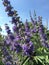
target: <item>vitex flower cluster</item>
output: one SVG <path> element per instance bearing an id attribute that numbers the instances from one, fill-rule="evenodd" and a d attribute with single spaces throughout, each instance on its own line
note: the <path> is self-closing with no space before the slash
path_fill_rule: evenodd
<path id="1" fill-rule="evenodd" d="M 42 17 L 39 16 L 38 18 L 38 22 L 39 26 L 38 31 L 40 38 L 40 42 L 41 40 L 42 45 L 48 48 L 49 48 L 48 42 L 47 39 L 46 33 L 44 33 L 44 26 L 42 24 Z"/>
<path id="2" fill-rule="evenodd" d="M 5 6 L 5 10 L 7 12 L 8 16 L 12 17 L 12 21 L 11 22 L 12 22 L 12 24 L 14 24 L 14 26 L 13 26 L 13 31 L 14 31 L 15 35 L 11 31 L 9 27 L 7 24 L 5 24 L 5 28 L 6 28 L 7 34 L 9 35 L 7 36 L 5 41 L 7 42 L 4 44 L 9 45 L 11 50 L 17 51 L 16 52 L 19 52 L 23 50 L 26 51 L 25 54 L 26 54 L 26 52 L 27 52 L 28 55 L 30 55 L 29 51 L 30 52 L 29 50 L 33 51 L 33 49 L 34 47 L 33 47 L 33 43 L 32 44 L 30 44 L 31 43 L 30 37 L 31 38 L 31 32 L 30 31 L 32 30 L 29 28 L 29 25 L 26 19 L 26 22 L 25 25 L 20 21 L 20 19 L 19 19 L 20 17 L 18 17 L 17 11 L 13 10 L 13 8 L 8 0 L 3 0 L 3 4 Z M 24 50 L 23 45 L 25 44 L 28 48 L 27 48 Z M 25 43 L 22 43 L 22 41 L 25 41 Z M 31 49 L 32 48 L 32 50 Z M 28 51 L 27 51 L 28 50 Z"/>
<path id="3" fill-rule="evenodd" d="M 8 51 L 6 47 L 4 47 L 6 46 L 2 47 L 3 57 L 5 57 L 1 60 L 3 61 L 5 65 L 13 65 L 12 57 L 11 56 Z"/>
<path id="4" fill-rule="evenodd" d="M 26 55 L 29 56 L 33 55 L 33 54 L 35 50 L 33 49 L 35 49 L 34 42 L 31 41 L 32 36 L 36 33 L 38 32 L 39 36 L 40 36 L 40 40 L 43 46 L 47 47 L 48 49 L 49 47 L 49 46 L 47 42 L 46 43 L 47 39 L 45 32 L 44 34 L 44 29 L 42 24 L 42 20 L 41 17 L 38 17 L 38 20 L 34 20 L 30 14 L 31 22 L 32 22 L 31 25 L 32 23 L 32 28 L 30 28 L 28 21 L 27 19 L 25 23 L 24 24 L 21 20 L 20 22 L 20 17 L 18 16 L 17 11 L 13 9 L 13 8 L 8 0 L 3 0 L 3 4 L 5 7 L 5 11 L 6 11 L 8 16 L 11 17 L 12 20 L 11 21 L 12 24 L 14 24 L 13 28 L 12 28 L 14 32 L 12 33 L 8 25 L 6 24 L 5 23 L 5 28 L 7 32 L 7 35 L 4 42 L 5 42 L 5 46 L 7 47 L 8 45 L 11 51 L 15 51 L 17 53 L 22 52 Z M 6 58 L 9 58 L 7 59 L 12 58 L 10 56 L 6 56 Z M 9 65 L 11 64 L 7 64 L 5 65 Z M 9 63 L 11 62 L 6 62 Z M 37 26 L 38 24 L 38 28 Z M 5 49 L 4 51 L 6 51 Z M 6 55 L 6 52 L 5 53 Z"/>

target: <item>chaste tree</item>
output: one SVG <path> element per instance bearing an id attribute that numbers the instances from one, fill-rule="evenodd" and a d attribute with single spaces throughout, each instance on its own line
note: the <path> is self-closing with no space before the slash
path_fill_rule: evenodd
<path id="1" fill-rule="evenodd" d="M 1 56 L 3 58 L 1 58 L 4 65 L 49 65 L 49 37 L 48 34 L 49 36 L 49 31 L 43 26 L 42 21 L 42 17 L 40 16 L 36 17 L 36 14 L 34 10 L 34 18 L 32 18 L 31 12 L 30 15 L 31 22 L 28 22 L 27 18 L 25 23 L 24 23 L 21 21 L 19 16 L 18 15 L 17 11 L 15 10 L 13 10 L 15 9 L 11 6 L 10 1 L 6 0 L 2 0 L 3 2 L 3 4 L 5 8 L 5 12 L 7 12 L 8 17 L 11 17 L 11 19 L 10 23 L 13 24 L 13 29 L 12 27 L 13 31 L 14 32 L 11 31 L 9 26 L 7 26 L 9 25 L 5 23 L 5 29 L 7 33 L 8 34 L 4 37 L 3 41 L 3 45 L 1 47 L 1 53 L 2 51 Z"/>

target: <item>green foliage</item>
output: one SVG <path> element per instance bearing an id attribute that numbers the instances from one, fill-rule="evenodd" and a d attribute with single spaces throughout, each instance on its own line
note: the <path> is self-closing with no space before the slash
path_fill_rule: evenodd
<path id="1" fill-rule="evenodd" d="M 4 65 L 1 60 L 0 58 L 0 65 Z"/>

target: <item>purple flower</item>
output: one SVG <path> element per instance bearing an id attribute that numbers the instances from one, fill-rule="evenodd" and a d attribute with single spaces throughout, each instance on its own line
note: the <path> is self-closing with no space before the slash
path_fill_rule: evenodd
<path id="1" fill-rule="evenodd" d="M 35 28 L 31 29 L 32 34 L 33 33 L 36 33 L 38 31 L 36 30 L 38 29 Z"/>
<path id="2" fill-rule="evenodd" d="M 11 44 L 11 41 L 6 39 L 4 42 L 5 45 L 7 46 Z"/>
<path id="3" fill-rule="evenodd" d="M 38 22 L 42 22 L 42 17 L 40 16 L 38 16 Z"/>
<path id="4" fill-rule="evenodd" d="M 49 44 L 47 42 L 43 41 L 42 44 L 44 47 L 49 48 Z"/>
<path id="5" fill-rule="evenodd" d="M 2 51 L 4 56 L 10 55 L 9 54 L 7 50 L 6 47 L 2 47 Z"/>
<path id="6" fill-rule="evenodd" d="M 29 24 L 26 19 L 25 26 L 25 30 L 26 32 L 29 31 L 30 27 L 29 28 Z"/>
<path id="7" fill-rule="evenodd" d="M 25 42 L 28 43 L 30 42 L 30 38 L 28 37 L 29 38 L 25 39 Z"/>
<path id="8" fill-rule="evenodd" d="M 9 54 L 7 57 L 6 55 L 6 60 L 9 61 L 13 60 L 12 59 L 12 58 Z"/>
<path id="9" fill-rule="evenodd" d="M 24 53 L 28 56 L 32 55 L 32 53 L 34 49 L 33 43 L 31 41 L 27 44 L 23 44 L 22 48 L 23 48 Z"/>
<path id="10" fill-rule="evenodd" d="M 17 48 L 15 47 L 13 43 L 10 47 L 10 50 L 13 51 Z"/>
<path id="11" fill-rule="evenodd" d="M 8 34 L 8 35 L 11 41 L 12 40 L 13 41 L 15 39 L 13 34 L 11 33 L 12 34 Z"/>
<path id="12" fill-rule="evenodd" d="M 10 34 L 11 32 L 11 30 L 7 30 L 7 33 Z"/>
<path id="13" fill-rule="evenodd" d="M 8 12 L 6 11 L 11 11 L 12 8 L 14 8 L 10 6 L 12 5 L 9 5 L 7 6 L 5 11 Z"/>
<path id="14" fill-rule="evenodd" d="M 11 20 L 12 24 L 13 24 L 13 23 L 17 25 L 18 23 L 19 25 L 18 21 L 19 23 L 19 18 L 21 17 L 12 17 L 12 22 Z M 18 15 L 18 14 L 17 13 L 17 15 Z"/>
<path id="15" fill-rule="evenodd" d="M 39 27 L 38 31 L 44 33 L 44 28 L 42 24 L 39 26 Z"/>
<path id="16" fill-rule="evenodd" d="M 8 62 L 5 63 L 5 65 L 12 65 L 12 63 L 8 61 Z"/>
<path id="17" fill-rule="evenodd" d="M 44 32 L 44 28 L 42 24 L 40 24 L 39 27 L 38 31 L 39 33 L 40 39 L 42 40 L 40 40 L 43 46 L 49 48 L 49 44 L 45 41 L 47 41 L 47 37 L 45 33 Z"/>
<path id="18" fill-rule="evenodd" d="M 4 6 L 6 6 L 11 3 L 7 0 L 4 0 L 3 3 Z"/>
<path id="19" fill-rule="evenodd" d="M 21 34 L 17 34 L 15 37 L 14 42 L 22 40 L 21 36 L 19 35 Z"/>
<path id="20" fill-rule="evenodd" d="M 36 25 L 37 21 L 34 21 L 34 20 L 30 14 L 31 21 L 33 26 Z"/>
<path id="21" fill-rule="evenodd" d="M 3 61 L 4 61 L 5 65 L 12 65 L 12 63 L 13 61 L 12 61 L 12 58 L 11 55 L 9 53 L 5 45 L 5 47 L 2 47 L 2 52 L 3 52 L 4 60 Z M 5 60 L 5 61 L 4 60 Z"/>
<path id="22" fill-rule="evenodd" d="M 12 21 L 11 22 L 16 24 L 17 20 L 16 21 L 16 17 L 12 17 Z"/>
<path id="23" fill-rule="evenodd" d="M 15 45 L 16 49 L 17 54 L 18 53 L 22 51 L 22 48 L 20 44 L 17 44 Z"/>
<path id="24" fill-rule="evenodd" d="M 13 16 L 14 15 L 14 11 L 10 11 L 6 14 L 8 14 L 8 16 Z"/>
<path id="25" fill-rule="evenodd" d="M 16 32 L 17 30 L 16 24 L 14 27 L 13 25 L 13 31 Z"/>
<path id="26" fill-rule="evenodd" d="M 5 23 L 5 28 L 7 33 L 10 34 L 11 32 L 11 31 L 8 25 L 6 24 Z"/>

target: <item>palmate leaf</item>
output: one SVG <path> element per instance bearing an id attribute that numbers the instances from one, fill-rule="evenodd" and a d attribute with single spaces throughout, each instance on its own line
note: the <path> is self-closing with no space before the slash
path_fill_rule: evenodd
<path id="1" fill-rule="evenodd" d="M 38 64 L 38 62 L 37 57 L 34 57 L 34 61 Z"/>
<path id="2" fill-rule="evenodd" d="M 38 51 L 36 54 L 36 56 L 47 56 L 48 55 L 49 57 L 49 52 L 42 52 L 42 53 Z"/>
<path id="3" fill-rule="evenodd" d="M 46 63 L 49 63 L 49 62 L 46 62 L 49 60 L 47 55 L 45 58 Z"/>
<path id="4" fill-rule="evenodd" d="M 43 61 L 38 57 L 37 56 L 38 62 L 39 60 L 41 64 L 42 62 L 42 65 L 45 65 Z"/>
<path id="5" fill-rule="evenodd" d="M 43 56 L 35 56 L 34 59 L 38 65 L 38 59 L 41 63 L 44 58 L 45 60 L 45 57 Z"/>
<path id="6" fill-rule="evenodd" d="M 37 65 L 39 64 L 39 62 L 42 63 L 42 65 L 46 65 L 47 64 L 48 65 L 49 64 L 49 53 L 46 48 L 43 47 L 41 47 L 36 50 L 36 56 L 34 56 L 34 61 L 36 62 Z M 38 62 L 38 61 L 40 61 Z"/>
<path id="7" fill-rule="evenodd" d="M 39 64 L 37 63 L 39 60 L 39 62 L 43 64 L 41 65 L 46 65 L 47 64 L 48 65 L 49 63 L 48 55 L 46 56 L 38 56 L 34 57 L 36 58 L 35 62 L 36 60 L 38 61 L 35 63 Z"/>
<path id="8" fill-rule="evenodd" d="M 21 65 L 26 65 L 26 64 L 30 58 L 28 57 L 26 57 L 22 63 Z"/>
<path id="9" fill-rule="evenodd" d="M 49 58 L 46 62 L 49 64 Z"/>

